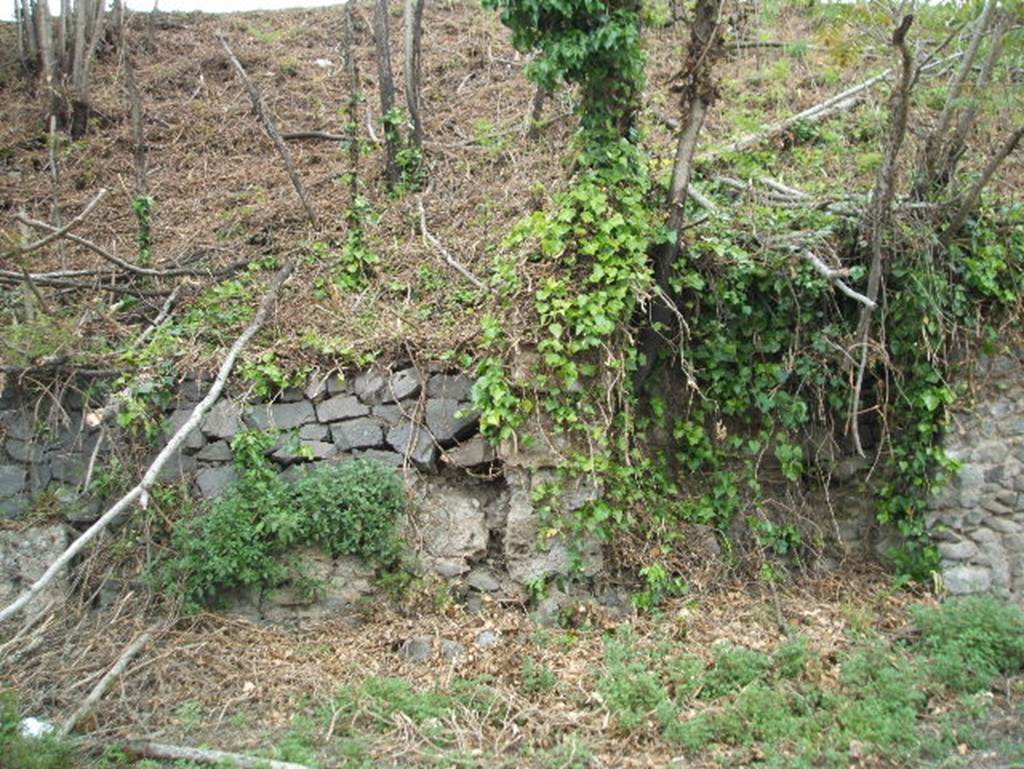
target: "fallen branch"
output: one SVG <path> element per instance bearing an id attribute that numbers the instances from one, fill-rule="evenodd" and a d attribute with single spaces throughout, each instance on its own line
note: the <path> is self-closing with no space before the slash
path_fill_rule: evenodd
<path id="1" fill-rule="evenodd" d="M 429 231 L 426 225 L 425 211 L 421 197 L 419 200 L 419 208 L 421 231 L 425 239 L 435 248 L 445 261 L 448 264 L 460 273 L 476 287 L 485 291 L 491 291 L 481 280 L 455 259 L 439 240 Z"/>
<path id="2" fill-rule="evenodd" d="M 314 227 L 319 227 L 317 217 L 302 181 L 295 167 L 290 154 L 258 89 L 248 76 L 244 68 L 231 49 L 223 36 L 219 36 L 219 41 L 233 66 L 245 85 L 253 107 L 265 130 L 272 140 L 279 154 L 284 162 L 293 185 L 302 203 L 309 221 Z"/>
<path id="3" fill-rule="evenodd" d="M 38 274 L 30 274 L 32 281 L 37 284 L 60 288 L 86 289 L 90 290 L 107 291 L 113 293 L 138 297 L 164 297 L 170 292 L 140 289 L 101 283 L 92 283 L 48 277 Z M 0 270 L 0 282 L 17 285 L 25 281 L 24 275 L 16 271 Z"/>
<path id="4" fill-rule="evenodd" d="M 125 751 L 138 757 L 160 760 L 185 761 L 206 764 L 235 766 L 239 769 L 310 769 L 304 765 L 214 750 L 186 747 L 141 740 L 132 740 L 123 745 Z"/>
<path id="5" fill-rule="evenodd" d="M 51 564 L 40 578 L 26 589 L 9 605 L 0 611 L 0 623 L 10 618 L 31 601 L 60 573 L 85 546 L 95 538 L 110 524 L 121 517 L 137 500 L 144 509 L 148 503 L 148 491 L 156 482 L 161 469 L 175 454 L 190 432 L 197 427 L 205 414 L 219 397 L 239 355 L 266 320 L 284 283 L 291 274 L 294 265 L 290 261 L 278 271 L 263 297 L 259 308 L 252 320 L 232 345 L 220 367 L 218 374 L 206 396 L 196 405 L 188 419 L 179 428 L 156 457 L 138 484 L 123 496 L 83 533 Z"/>
<path id="6" fill-rule="evenodd" d="M 24 256 L 42 247 L 56 239 L 63 236 L 82 223 L 108 192 L 104 187 L 94 197 L 81 212 L 64 226 L 57 228 L 53 228 L 51 232 L 38 240 L 28 244 L 16 246 L 14 250 L 15 255 Z"/>
<path id="7" fill-rule="evenodd" d="M 58 229 L 44 222 L 32 219 L 22 214 L 15 215 L 16 220 L 30 226 L 46 231 L 58 237 L 64 238 L 72 242 L 85 247 L 97 254 L 107 261 L 127 271 L 140 275 L 158 277 L 199 276 L 208 274 L 208 272 L 185 269 L 172 269 L 164 270 L 137 266 L 111 253 L 93 242 L 72 233 L 65 232 L 61 233 Z"/>
<path id="8" fill-rule="evenodd" d="M 348 137 L 342 135 L 319 131 L 301 131 L 299 132 L 291 132 L 282 134 L 281 138 L 287 141 L 315 140 L 332 141 L 347 141 Z"/>
<path id="9" fill-rule="evenodd" d="M 179 285 L 174 290 L 167 298 L 161 309 L 150 325 L 131 343 L 130 348 L 134 349 L 140 347 L 156 330 L 160 326 L 166 321 L 184 285 Z"/>
<path id="10" fill-rule="evenodd" d="M 128 646 L 114 664 L 93 688 L 89 694 L 69 717 L 65 720 L 58 733 L 60 737 L 66 737 L 82 719 L 92 711 L 112 683 L 122 674 L 129 663 L 153 637 L 154 628 L 151 628 L 140 635 Z"/>
<path id="11" fill-rule="evenodd" d="M 962 199 L 955 213 L 940 238 L 941 243 L 947 247 L 962 228 L 967 218 L 976 208 L 980 199 L 982 192 L 998 168 L 1009 155 L 1013 153 L 1024 136 L 1024 124 L 1022 124 L 1010 133 L 985 166 L 980 175 Z"/>
<path id="12" fill-rule="evenodd" d="M 872 309 L 876 307 L 876 302 L 851 288 L 840 278 L 848 276 L 848 270 L 835 269 L 831 268 L 810 251 L 804 251 L 801 255 L 805 259 L 831 284 L 849 297 Z"/>
<path id="13" fill-rule="evenodd" d="M 889 79 L 893 74 L 894 69 L 890 68 L 870 78 L 790 117 L 775 123 L 759 131 L 748 134 L 725 146 L 706 151 L 697 157 L 696 163 L 705 163 L 718 158 L 721 154 L 740 152 L 751 148 L 788 131 L 800 123 L 818 123 L 836 114 L 849 110 L 861 103 L 870 89 L 879 83 Z M 920 68 L 919 72 L 931 70 L 957 58 L 960 54 L 955 54 L 950 57 L 933 61 Z"/>

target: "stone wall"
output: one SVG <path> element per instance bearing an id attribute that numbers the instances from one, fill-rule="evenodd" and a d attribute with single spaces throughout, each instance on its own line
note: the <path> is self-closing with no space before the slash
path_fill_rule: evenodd
<path id="1" fill-rule="evenodd" d="M 532 500 L 537 483 L 551 478 L 562 457 L 543 440 L 504 447 L 501 454 L 478 434 L 478 418 L 471 408 L 471 380 L 459 372 L 406 366 L 391 371 L 367 370 L 352 376 L 313 377 L 303 389 L 289 389 L 268 400 L 254 400 L 237 393 L 222 398 L 209 411 L 161 473 L 160 482 L 187 484 L 197 498 L 214 501 L 236 477 L 230 441 L 245 429 L 276 429 L 278 438 L 270 457 L 287 476 L 306 463 L 344 461 L 361 456 L 393 467 L 404 474 L 412 503 L 403 533 L 424 570 L 454 581 L 467 592 L 523 598 L 530 583 L 570 572 L 569 547 L 554 537 L 538 548 L 539 519 Z M 16 522 L 40 511 L 63 516 L 66 535 L 95 521 L 109 503 L 85 488 L 91 462 L 93 481 L 120 462 L 132 483 L 158 447 L 138 447 L 113 427 L 102 442 L 98 430 L 88 430 L 86 416 L 101 403 L 90 403 L 80 394 L 27 393 L 8 383 L 0 402 L 0 517 Z M 372 585 L 364 567 L 341 558 L 328 563 L 320 556 L 308 554 L 308 566 L 329 588 L 315 603 L 287 588 L 264 595 L 238 597 L 245 610 L 266 618 L 315 612 L 353 603 Z M 42 537 L 27 529 L 0 539 L 0 581 L 5 595 L 38 577 L 51 555 L 60 552 L 67 540 L 51 522 Z M 209 386 L 206 381 L 184 380 L 164 415 L 163 432 L 168 436 L 184 423 Z M 596 573 L 602 564 L 597 543 L 586 543 L 588 573 Z M 592 491 L 583 483 L 567 492 L 567 504 L 579 506 Z"/>
<path id="2" fill-rule="evenodd" d="M 452 581 L 469 601 L 485 595 L 521 599 L 536 582 L 568 574 L 573 566 L 569 544 L 556 536 L 545 536 L 534 500 L 538 487 L 552 480 L 571 447 L 535 419 L 522 428 L 518 440 L 495 448 L 481 438 L 471 404 L 472 380 L 457 371 L 406 366 L 391 370 L 367 370 L 352 376 L 313 377 L 304 388 L 284 391 L 271 399 L 253 399 L 236 392 L 218 400 L 163 472 L 161 481 L 188 484 L 195 496 L 211 502 L 236 478 L 230 440 L 244 429 L 276 429 L 279 438 L 270 456 L 287 477 L 301 464 L 367 458 L 395 467 L 406 479 L 412 505 L 402 531 L 423 570 Z M 131 483 L 157 447 L 136 445 L 112 427 L 103 441 L 84 424 L 92 405 L 79 391 L 27 393 L 8 383 L 0 397 L 0 519 L 12 522 L 0 527 L 0 603 L 6 603 L 25 584 L 37 578 L 74 533 L 97 519 L 109 501 L 84 488 L 91 464 L 93 480 L 120 464 Z M 996 589 L 1024 600 L 1024 365 L 1019 354 L 981 361 L 972 407 L 954 415 L 946 450 L 963 464 L 953 482 L 933 499 L 927 522 L 941 554 L 945 586 L 955 595 Z M 268 619 L 330 611 L 352 604 L 373 588 L 365 564 L 308 553 L 308 568 L 329 588 L 315 600 L 287 586 L 264 595 L 239 596 L 238 604 L 248 613 Z M 821 531 L 831 528 L 843 552 L 883 553 L 893 544 L 891 532 L 877 527 L 870 495 L 858 486 L 856 467 L 847 474 L 839 462 L 829 498 L 818 506 L 831 512 Z M 163 416 L 166 436 L 183 424 L 209 385 L 201 380 L 184 380 Z M 577 509 L 602 491 L 585 477 L 565 488 L 559 505 L 566 511 Z M 599 542 L 576 543 L 584 556 L 585 574 L 598 579 L 604 566 Z M 46 513 L 44 524 L 28 526 L 34 512 Z"/>
<path id="3" fill-rule="evenodd" d="M 980 360 L 973 389 L 973 405 L 955 414 L 945 440 L 947 452 L 962 464 L 953 481 L 933 499 L 927 521 L 942 558 L 942 573 L 945 586 L 953 595 L 992 591 L 1009 594 L 1024 603 L 1024 356 L 1019 352 Z"/>

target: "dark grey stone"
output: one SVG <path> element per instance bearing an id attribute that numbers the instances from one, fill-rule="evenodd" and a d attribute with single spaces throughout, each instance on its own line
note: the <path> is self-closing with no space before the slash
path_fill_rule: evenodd
<path id="1" fill-rule="evenodd" d="M 204 435 L 219 439 L 230 439 L 243 430 L 244 426 L 241 417 L 241 411 L 237 404 L 227 399 L 223 399 L 214 404 L 204 417 L 202 421 L 201 428 Z"/>
<path id="2" fill-rule="evenodd" d="M 371 409 L 359 401 L 357 396 L 341 394 L 333 397 L 317 405 L 316 412 L 318 420 L 323 423 L 328 423 L 348 419 L 352 419 L 369 415 Z"/>
<path id="3" fill-rule="evenodd" d="M 304 390 L 305 398 L 316 403 L 328 395 L 328 377 L 320 375 L 311 376 Z"/>
<path id="4" fill-rule="evenodd" d="M 405 422 L 390 429 L 387 434 L 387 443 L 399 454 L 404 457 L 408 454 L 411 460 L 420 467 L 432 469 L 434 465 L 436 452 L 434 442 L 426 430 L 421 428 L 415 428 L 410 422 Z"/>
<path id="5" fill-rule="evenodd" d="M 178 386 L 177 391 L 179 402 L 196 404 L 204 398 L 212 383 L 211 381 L 192 379 L 183 380 Z"/>
<path id="6" fill-rule="evenodd" d="M 496 457 L 496 450 L 483 436 L 475 436 L 468 441 L 460 444 L 445 453 L 446 460 L 457 467 L 472 467 L 494 461 Z"/>
<path id="7" fill-rule="evenodd" d="M 52 456 L 50 463 L 50 467 L 52 478 L 65 483 L 76 486 L 81 484 L 84 480 L 87 467 L 87 459 L 79 453 L 67 453 L 63 452 Z"/>
<path id="8" fill-rule="evenodd" d="M 197 460 L 205 462 L 227 462 L 233 460 L 233 455 L 228 441 L 224 440 L 220 440 L 209 444 L 195 455 Z"/>
<path id="9" fill-rule="evenodd" d="M 274 404 L 270 407 L 271 419 L 274 426 L 280 429 L 291 429 L 315 421 L 315 414 L 313 405 L 305 400 L 293 403 Z"/>
<path id="10" fill-rule="evenodd" d="M 494 592 L 500 589 L 500 583 L 487 568 L 477 567 L 472 570 L 466 578 L 466 583 L 470 586 L 478 590 L 485 592 Z"/>
<path id="11" fill-rule="evenodd" d="M 9 498 L 17 496 L 21 494 L 25 491 L 27 484 L 27 473 L 25 468 L 21 466 L 12 464 L 0 465 L 0 498 Z"/>
<path id="12" fill-rule="evenodd" d="M 272 426 L 272 415 L 269 404 L 254 404 L 247 407 L 243 412 L 243 419 L 250 428 L 258 430 L 269 430 Z"/>
<path id="13" fill-rule="evenodd" d="M 180 409 L 171 413 L 165 422 L 164 431 L 168 439 L 176 433 L 187 421 L 191 415 L 192 409 Z M 202 448 L 205 444 L 205 439 L 200 429 L 197 427 L 188 433 L 182 446 L 185 451 L 194 451 Z"/>
<path id="14" fill-rule="evenodd" d="M 471 401 L 473 382 L 466 374 L 434 374 L 427 383 L 427 397 L 449 398 L 461 401 Z"/>
<path id="15" fill-rule="evenodd" d="M 9 498 L 0 498 L 0 517 L 14 519 L 20 518 L 32 508 L 32 503 L 29 495 L 22 495 Z"/>
<path id="16" fill-rule="evenodd" d="M 331 396 L 344 393 L 350 393 L 352 390 L 352 383 L 342 375 L 338 374 L 332 374 L 326 381 L 327 394 Z"/>
<path id="17" fill-rule="evenodd" d="M 327 426 L 314 423 L 310 423 L 302 426 L 299 430 L 298 435 L 301 440 L 306 441 L 318 441 L 325 442 L 329 440 L 330 431 Z"/>
<path id="18" fill-rule="evenodd" d="M 337 451 L 337 447 L 333 444 L 320 441 L 289 441 L 283 446 L 274 451 L 271 456 L 280 463 L 286 464 L 327 459 L 333 456 Z"/>
<path id="19" fill-rule="evenodd" d="M 398 650 L 399 656 L 406 660 L 414 662 L 423 662 L 427 661 L 433 657 L 433 636 L 417 636 L 404 640 Z"/>
<path id="20" fill-rule="evenodd" d="M 385 423 L 389 426 L 396 426 L 406 418 L 403 412 L 403 408 L 397 405 L 377 405 L 372 407 L 371 414 Z"/>
<path id="21" fill-rule="evenodd" d="M 361 459 L 371 460 L 387 466 L 396 467 L 401 467 L 403 464 L 403 456 L 390 451 L 375 449 L 368 449 L 370 450 L 356 452 L 356 456 Z"/>
<path id="22" fill-rule="evenodd" d="M 447 444 L 459 439 L 468 437 L 474 430 L 480 415 L 466 404 L 453 399 L 446 398 L 428 399 L 426 406 L 426 425 L 429 431 L 440 444 Z"/>
<path id="23" fill-rule="evenodd" d="M 194 456 L 183 454 L 179 452 L 176 456 L 172 456 L 163 466 L 157 476 L 157 482 L 164 483 L 176 483 L 192 475 L 198 468 L 198 463 Z"/>
<path id="24" fill-rule="evenodd" d="M 30 440 L 33 436 L 33 426 L 32 421 L 24 411 L 20 410 L 7 410 L 0 413 L 0 424 L 5 430 L 7 436 L 24 440 Z"/>
<path id="25" fill-rule="evenodd" d="M 950 560 L 961 561 L 966 560 L 977 554 L 978 550 L 977 545 L 973 542 L 969 540 L 962 540 L 958 542 L 943 542 L 938 545 L 938 550 L 941 556 Z"/>
<path id="26" fill-rule="evenodd" d="M 501 643 L 502 639 L 502 634 L 500 630 L 486 629 L 478 634 L 475 642 L 478 647 L 483 648 L 489 648 L 494 647 Z"/>
<path id="27" fill-rule="evenodd" d="M 381 395 L 381 400 L 386 403 L 400 401 L 416 396 L 420 390 L 420 382 L 415 368 L 408 368 L 394 373 L 389 377 Z"/>
<path id="28" fill-rule="evenodd" d="M 101 501 L 95 498 L 80 495 L 74 487 L 60 485 L 52 490 L 60 508 L 61 512 L 65 520 L 74 524 L 90 524 L 96 522 L 103 511 Z"/>
<path id="29" fill-rule="evenodd" d="M 386 383 L 384 378 L 378 373 L 374 371 L 367 371 L 357 376 L 354 381 L 354 391 L 361 401 L 365 403 L 378 403 L 384 393 Z"/>
<path id="30" fill-rule="evenodd" d="M 330 430 L 333 441 L 340 451 L 350 451 L 356 449 L 372 448 L 383 445 L 384 439 L 383 429 L 375 422 L 365 418 L 332 424 Z"/>
<path id="31" fill-rule="evenodd" d="M 238 478 L 237 473 L 233 466 L 205 467 L 196 474 L 196 485 L 201 495 L 207 499 L 213 499 L 221 496 L 229 485 Z"/>
<path id="32" fill-rule="evenodd" d="M 1000 424 L 1002 434 L 1008 436 L 1017 436 L 1024 435 L 1024 418 L 1017 418 L 1005 421 Z"/>
<path id="33" fill-rule="evenodd" d="M 441 654 L 444 659 L 451 660 L 455 660 L 464 656 L 465 652 L 465 647 L 461 644 L 455 641 L 445 639 L 441 641 Z"/>
<path id="34" fill-rule="evenodd" d="M 987 568 L 976 566 L 968 566 L 964 565 L 944 570 L 943 577 L 946 588 L 954 595 L 968 594 L 987 591 L 990 587 L 992 581 L 990 572 Z"/>
<path id="35" fill-rule="evenodd" d="M 6 451 L 9 456 L 16 461 L 22 463 L 39 463 L 43 461 L 44 448 L 41 444 L 37 442 L 11 438 L 6 441 Z"/>
<path id="36" fill-rule="evenodd" d="M 294 387 L 290 387 L 278 392 L 277 401 L 283 403 L 289 403 L 301 401 L 306 397 L 304 392 L 302 389 Z"/>
<path id="37" fill-rule="evenodd" d="M 52 479 L 52 470 L 48 461 L 43 463 L 35 464 L 29 466 L 29 479 L 31 491 L 34 493 L 44 490 L 49 484 Z"/>

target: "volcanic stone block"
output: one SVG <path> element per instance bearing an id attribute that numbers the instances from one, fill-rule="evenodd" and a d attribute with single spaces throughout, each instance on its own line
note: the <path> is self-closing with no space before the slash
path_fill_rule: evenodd
<path id="1" fill-rule="evenodd" d="M 442 445 L 471 435 L 480 416 L 472 408 L 456 400 L 447 398 L 428 399 L 426 406 L 426 426 L 435 439 Z"/>
<path id="2" fill-rule="evenodd" d="M 430 379 L 427 385 L 427 397 L 449 398 L 461 401 L 470 401 L 472 392 L 473 382 L 466 374 L 435 374 Z"/>
<path id="3" fill-rule="evenodd" d="M 403 456 L 408 454 L 411 460 L 419 466 L 433 470 L 436 452 L 434 442 L 426 430 L 414 427 L 411 422 L 404 422 L 388 430 L 387 443 L 399 454 Z"/>
<path id="4" fill-rule="evenodd" d="M 168 440 L 172 436 L 186 423 L 192 412 L 191 409 L 180 409 L 171 413 L 165 422 L 164 427 L 164 432 Z M 194 451 L 202 448 L 205 444 L 205 439 L 200 429 L 197 427 L 188 433 L 182 446 L 183 450 L 188 451 Z"/>
<path id="5" fill-rule="evenodd" d="M 211 443 L 196 454 L 197 460 L 204 462 L 227 462 L 233 460 L 233 455 L 228 441 L 222 440 Z"/>
<path id="6" fill-rule="evenodd" d="M 204 435 L 219 439 L 231 439 L 244 428 L 239 407 L 232 401 L 225 399 L 215 403 L 203 418 L 201 428 Z"/>
<path id="7" fill-rule="evenodd" d="M 381 396 L 382 402 L 395 402 L 416 396 L 420 390 L 420 383 L 417 372 L 413 367 L 394 372 L 388 379 Z"/>
<path id="8" fill-rule="evenodd" d="M 227 466 L 209 467 L 201 469 L 196 476 L 196 485 L 204 498 L 211 499 L 221 496 L 230 484 L 236 480 L 238 476 L 233 466 Z"/>
<path id="9" fill-rule="evenodd" d="M 317 405 L 316 410 L 318 420 L 322 423 L 328 423 L 348 419 L 352 419 L 367 416 L 370 412 L 370 408 L 362 403 L 356 396 L 341 394 L 333 397 Z"/>
<path id="10" fill-rule="evenodd" d="M 384 444 L 384 436 L 382 427 L 369 419 L 356 419 L 331 425 L 330 429 L 333 441 L 340 451 L 378 447 Z"/>

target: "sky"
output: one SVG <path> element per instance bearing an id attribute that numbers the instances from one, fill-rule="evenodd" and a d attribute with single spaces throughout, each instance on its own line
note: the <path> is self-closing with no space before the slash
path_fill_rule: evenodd
<path id="1" fill-rule="evenodd" d="M 159 0 L 159 9 L 163 11 L 202 11 L 210 13 L 219 13 L 260 10 L 273 10 L 287 8 L 302 8 L 328 6 L 340 4 L 341 0 Z M 126 4 L 129 9 L 137 11 L 151 11 L 153 6 L 153 0 L 127 0 Z M 0 0 L 0 20 L 11 20 L 13 16 L 14 0 Z M 60 0 L 50 0 L 51 11 L 59 14 Z"/>

